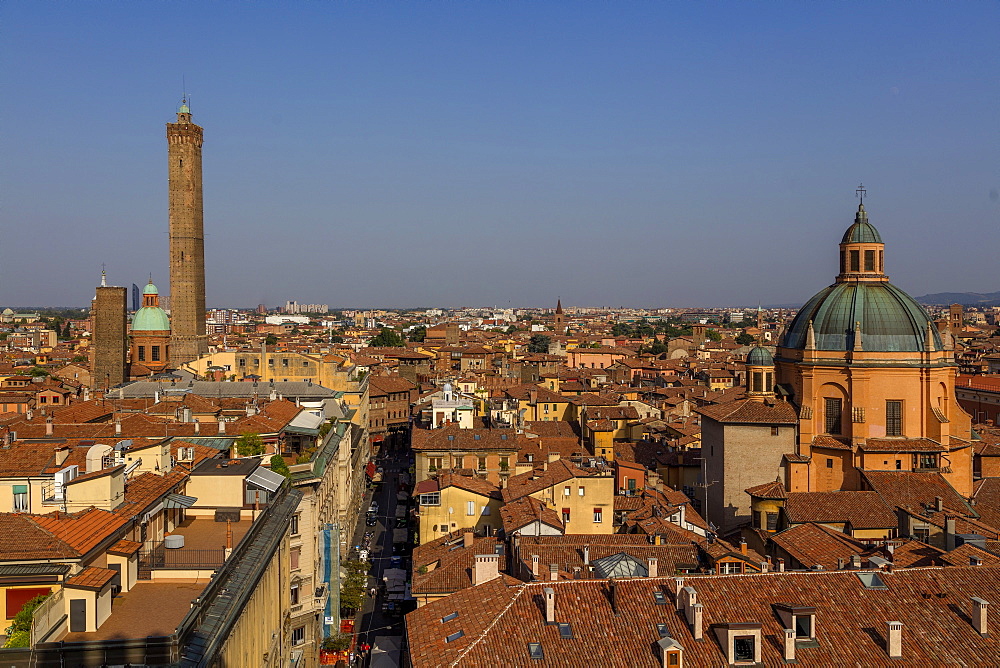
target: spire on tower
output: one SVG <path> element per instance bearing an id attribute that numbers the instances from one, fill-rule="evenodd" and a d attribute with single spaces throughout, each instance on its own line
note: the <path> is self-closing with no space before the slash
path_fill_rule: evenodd
<path id="1" fill-rule="evenodd" d="M 101 287 L 107 287 L 106 278 L 106 265 L 102 264 L 101 285 Z"/>

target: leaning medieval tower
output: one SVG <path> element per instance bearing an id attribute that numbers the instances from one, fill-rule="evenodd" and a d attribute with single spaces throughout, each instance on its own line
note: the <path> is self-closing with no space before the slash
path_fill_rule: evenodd
<path id="1" fill-rule="evenodd" d="M 172 324 L 170 364 L 173 368 L 196 358 L 208 351 L 205 320 L 205 281 L 201 150 L 203 142 L 203 129 L 192 122 L 190 110 L 185 99 L 177 114 L 177 122 L 167 124 L 169 190 L 170 282 L 170 311 Z"/>

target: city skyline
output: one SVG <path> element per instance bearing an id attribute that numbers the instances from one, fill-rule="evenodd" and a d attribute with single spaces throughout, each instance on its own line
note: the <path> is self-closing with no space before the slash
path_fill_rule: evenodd
<path id="1" fill-rule="evenodd" d="M 197 6 L 196 15 L 173 7 L 6 4 L 1 11 L 8 35 L 0 49 L 4 86 L 12 92 L 4 168 L 7 251 L 0 262 L 0 303 L 86 305 L 105 262 L 111 282 L 127 286 L 152 272 L 155 283 L 167 285 L 167 194 L 162 123 L 173 120 L 187 81 L 194 121 L 205 128 L 205 209 L 207 299 L 209 306 L 279 304 L 287 299 L 378 308 L 545 305 L 561 294 L 565 305 L 653 307 L 798 304 L 829 281 L 837 262 L 827 249 L 854 214 L 857 182 L 871 188 L 865 206 L 894 251 L 885 264 L 892 281 L 912 293 L 996 290 L 988 243 L 935 243 L 945 233 L 956 241 L 988 238 L 1000 215 L 994 129 L 997 55 L 990 42 L 997 7 L 808 7 L 582 7 L 573 13 L 557 6 L 258 6 L 236 10 Z"/>

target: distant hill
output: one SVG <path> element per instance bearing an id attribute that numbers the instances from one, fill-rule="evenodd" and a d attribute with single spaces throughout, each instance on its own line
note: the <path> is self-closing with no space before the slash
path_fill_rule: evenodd
<path id="1" fill-rule="evenodd" d="M 916 297 L 917 301 L 923 304 L 945 305 L 955 303 L 967 306 L 996 306 L 1000 305 L 1000 291 L 991 293 L 971 293 L 961 292 L 955 293 L 949 292 L 929 294 L 924 296 Z"/>

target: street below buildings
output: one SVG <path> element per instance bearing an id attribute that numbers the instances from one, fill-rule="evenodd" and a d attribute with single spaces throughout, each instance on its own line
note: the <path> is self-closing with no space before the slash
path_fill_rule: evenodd
<path id="1" fill-rule="evenodd" d="M 359 558 L 359 550 L 367 531 L 373 531 L 374 535 L 369 542 L 368 559 L 370 566 L 365 604 L 355 617 L 358 649 L 364 645 L 374 646 L 377 636 L 402 636 L 404 631 L 402 612 L 398 610 L 403 601 L 390 602 L 383 578 L 387 569 L 391 568 L 394 547 L 393 532 L 397 528 L 396 511 L 400 475 L 407 470 L 408 462 L 406 454 L 392 454 L 378 462 L 384 469 L 383 481 L 365 495 L 364 508 L 366 512 L 374 501 L 377 505 L 377 524 L 373 527 L 366 526 L 367 513 L 362 513 L 353 534 L 349 559 Z M 370 666 L 371 651 L 364 652 L 358 652 L 354 666 Z M 409 563 L 410 548 L 406 547 L 405 554 L 400 555 L 402 564 L 398 567 L 405 569 Z M 396 611 L 389 610 L 387 606 L 396 606 Z M 374 588 L 374 597 L 370 594 Z"/>

